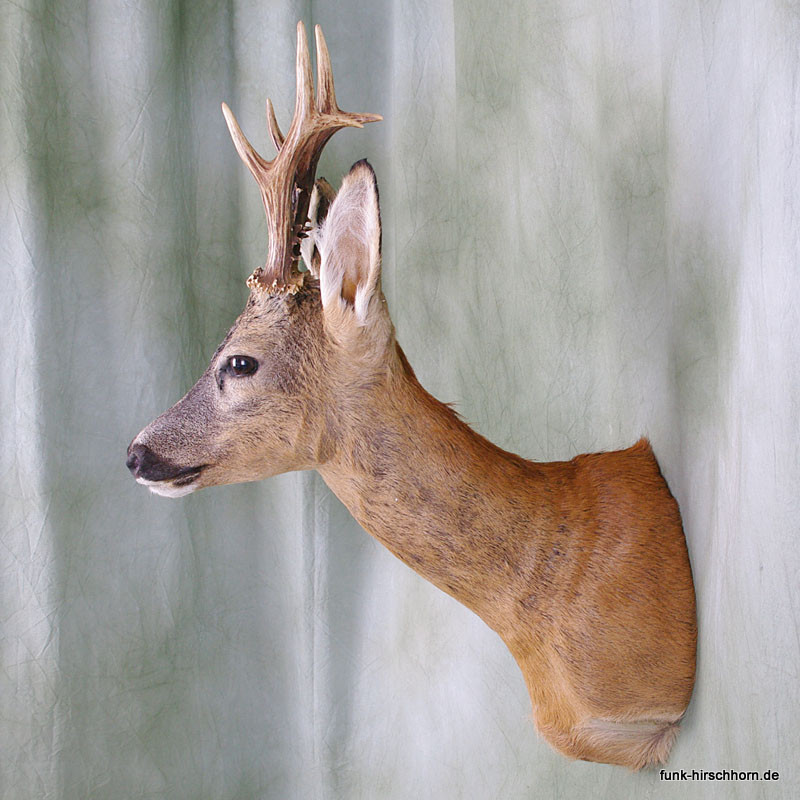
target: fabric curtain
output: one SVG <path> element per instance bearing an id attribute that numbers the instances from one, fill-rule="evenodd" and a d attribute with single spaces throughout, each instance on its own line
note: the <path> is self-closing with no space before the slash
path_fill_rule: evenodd
<path id="1" fill-rule="evenodd" d="M 800 558 L 800 273 L 798 269 L 800 122 L 800 10 L 795 2 L 614 0 L 400 1 L 0 0 L 1 366 L 0 375 L 0 793 L 5 798 L 208 798 L 445 798 L 798 797 Z M 225 99 L 256 146 L 269 157 L 263 102 L 270 95 L 285 130 L 294 97 L 294 28 L 298 18 L 325 30 L 342 109 L 381 113 L 386 121 L 335 135 L 317 171 L 336 185 L 351 163 L 366 156 L 376 169 L 382 200 L 384 289 L 400 340 L 423 385 L 496 443 L 535 460 L 567 459 L 581 452 L 626 447 L 646 433 L 681 507 L 697 589 L 700 638 L 697 687 L 668 769 L 778 772 L 778 781 L 664 781 L 659 774 L 566 760 L 536 735 L 521 674 L 499 639 L 476 617 L 414 574 L 363 532 L 315 473 L 297 473 L 167 501 L 134 484 L 124 465 L 127 442 L 192 385 L 247 298 L 245 278 L 266 254 L 266 229 L 257 189 L 233 149 L 218 105 Z"/>

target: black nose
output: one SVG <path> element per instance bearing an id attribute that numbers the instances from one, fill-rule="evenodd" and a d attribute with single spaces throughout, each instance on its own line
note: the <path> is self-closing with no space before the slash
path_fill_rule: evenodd
<path id="1" fill-rule="evenodd" d="M 151 450 L 142 444 L 131 444 L 128 450 L 128 456 L 126 461 L 126 465 L 133 475 L 138 478 L 148 471 L 157 461 Z"/>
<path id="2" fill-rule="evenodd" d="M 187 485 L 194 480 L 207 465 L 203 464 L 195 466 L 181 467 L 162 457 L 145 445 L 132 443 L 129 447 L 126 465 L 136 479 L 141 478 L 148 481 L 180 481 L 182 485 Z"/>

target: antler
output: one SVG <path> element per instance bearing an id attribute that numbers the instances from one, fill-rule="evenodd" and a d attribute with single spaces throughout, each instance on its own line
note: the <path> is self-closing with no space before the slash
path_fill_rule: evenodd
<path id="1" fill-rule="evenodd" d="M 224 102 L 222 108 L 229 130 L 238 153 L 257 181 L 266 213 L 269 236 L 269 250 L 265 266 L 257 268 L 246 282 L 251 289 L 265 289 L 271 292 L 296 290 L 300 283 L 296 263 L 300 257 L 300 239 L 304 237 L 310 196 L 313 189 L 316 168 L 322 149 L 334 133 L 344 127 L 362 127 L 365 123 L 382 120 L 380 115 L 342 112 L 337 106 L 329 54 L 320 26 L 315 26 L 317 61 L 317 90 L 315 103 L 309 53 L 304 25 L 298 21 L 297 30 L 296 82 L 296 99 L 293 119 L 285 139 L 279 128 L 271 101 L 267 99 L 267 120 L 270 136 L 278 152 L 271 162 L 260 156 L 243 134 L 233 114 Z"/>

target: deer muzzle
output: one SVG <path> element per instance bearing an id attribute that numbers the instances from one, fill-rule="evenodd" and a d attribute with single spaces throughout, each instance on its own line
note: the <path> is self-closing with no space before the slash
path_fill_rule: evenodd
<path id="1" fill-rule="evenodd" d="M 179 467 L 160 457 L 144 444 L 138 443 L 134 440 L 129 447 L 126 465 L 137 482 L 150 488 L 154 493 L 170 497 L 178 497 L 189 493 L 197 489 L 196 480 L 207 465 L 201 465 L 186 467 Z"/>

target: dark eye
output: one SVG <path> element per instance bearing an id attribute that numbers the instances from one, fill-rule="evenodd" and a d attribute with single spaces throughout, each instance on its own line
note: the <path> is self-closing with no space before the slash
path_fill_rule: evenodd
<path id="1" fill-rule="evenodd" d="M 258 362 L 253 358 L 241 355 L 235 355 L 228 358 L 227 365 L 227 370 L 232 376 L 241 377 L 251 375 L 258 369 Z"/>

